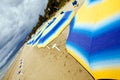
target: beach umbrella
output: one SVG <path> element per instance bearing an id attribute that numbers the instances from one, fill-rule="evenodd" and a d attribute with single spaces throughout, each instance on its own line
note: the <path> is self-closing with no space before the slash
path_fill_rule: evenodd
<path id="1" fill-rule="evenodd" d="M 28 45 L 32 46 L 36 44 L 34 43 L 37 43 L 37 40 L 45 29 L 45 26 L 41 26 L 40 30 L 39 28 L 36 33 L 32 35 L 31 39 L 27 41 L 27 45 Z"/>
<path id="2" fill-rule="evenodd" d="M 44 31 L 41 36 L 41 38 L 40 38 L 38 43 L 37 46 L 40 47 L 44 47 L 58 36 L 59 36 L 59 35 L 68 25 L 72 19 L 74 17 L 75 13 L 74 11 L 68 11 L 66 12 L 65 12 L 59 15 L 53 23 L 46 29 Z"/>
<path id="3" fill-rule="evenodd" d="M 106 79 L 120 79 L 120 0 L 86 0 L 75 16 L 72 20 L 70 24 L 70 30 L 69 35 L 67 40 L 66 45 L 68 51 L 74 58 L 78 60 L 83 67 L 96 79 L 101 79 L 99 80 Z"/>
<path id="4" fill-rule="evenodd" d="M 34 39 L 34 35 L 33 35 L 30 37 L 32 38 L 27 41 L 27 45 L 32 45 L 34 40 L 32 39 Z"/>
<path id="5" fill-rule="evenodd" d="M 35 34 L 27 43 L 28 45 L 32 45 L 33 46 L 37 45 L 38 42 L 41 36 L 45 29 L 46 29 L 54 22 L 56 18 L 54 18 L 49 22 L 47 21 L 40 26 L 37 30 Z"/>

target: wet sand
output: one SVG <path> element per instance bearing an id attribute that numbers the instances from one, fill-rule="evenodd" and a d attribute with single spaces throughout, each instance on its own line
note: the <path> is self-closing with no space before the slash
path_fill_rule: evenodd
<path id="1" fill-rule="evenodd" d="M 4 77 L 3 80 L 94 80 L 86 70 L 70 55 L 67 51 L 65 46 L 67 37 L 68 37 L 69 31 L 69 27 L 67 27 L 57 38 L 45 47 L 44 48 L 32 47 L 25 44 L 24 45 L 22 48 L 23 48 L 20 52 L 16 59 Z M 68 2 L 66 6 L 61 9 L 62 11 L 64 10 L 68 10 L 65 8 L 70 8 L 70 4 L 72 3 Z M 52 46 L 56 45 L 56 48 Z M 56 14 L 59 14 L 60 10 L 59 12 Z"/>

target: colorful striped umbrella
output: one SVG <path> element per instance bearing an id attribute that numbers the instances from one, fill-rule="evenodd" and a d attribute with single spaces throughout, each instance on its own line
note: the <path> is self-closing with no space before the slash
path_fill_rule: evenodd
<path id="1" fill-rule="evenodd" d="M 72 19 L 74 17 L 75 13 L 74 11 L 69 11 L 65 12 L 59 15 L 55 21 L 46 29 L 44 31 L 42 34 L 37 46 L 40 47 L 44 47 L 58 36 L 59 36 L 59 35 L 68 25 Z"/>
<path id="2" fill-rule="evenodd" d="M 120 0 L 86 0 L 85 2 L 79 10 L 76 15 L 72 20 L 70 24 L 70 32 L 66 44 L 68 52 L 84 66 L 91 75 L 96 79 L 120 79 Z"/>
<path id="3" fill-rule="evenodd" d="M 41 36 L 45 29 L 47 29 L 56 19 L 57 18 L 53 18 L 48 24 L 47 20 L 44 24 L 43 22 L 43 26 L 42 24 L 40 27 L 36 32 L 34 36 L 34 37 L 31 38 L 27 43 L 28 45 L 32 45 L 33 46 L 37 45 L 38 42 Z"/>

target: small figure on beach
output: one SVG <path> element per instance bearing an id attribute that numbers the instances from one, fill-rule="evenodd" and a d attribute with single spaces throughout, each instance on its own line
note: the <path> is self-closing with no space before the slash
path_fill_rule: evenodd
<path id="1" fill-rule="evenodd" d="M 19 60 L 22 61 L 22 59 Z"/>
<path id="2" fill-rule="evenodd" d="M 23 59 L 20 59 L 20 64 L 23 64 Z"/>
<path id="3" fill-rule="evenodd" d="M 74 7 L 78 7 L 79 5 L 77 1 L 78 0 L 74 0 L 72 3 L 72 4 Z"/>
<path id="4" fill-rule="evenodd" d="M 19 70 L 17 74 L 20 74 L 21 73 L 21 69 L 20 72 Z"/>
<path id="5" fill-rule="evenodd" d="M 23 64 L 23 62 L 20 62 L 20 64 Z"/>
<path id="6" fill-rule="evenodd" d="M 23 67 L 21 66 L 20 64 L 19 68 Z"/>

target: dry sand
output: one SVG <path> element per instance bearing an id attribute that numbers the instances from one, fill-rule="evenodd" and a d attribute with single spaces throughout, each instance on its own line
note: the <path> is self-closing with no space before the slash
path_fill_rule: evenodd
<path id="1" fill-rule="evenodd" d="M 21 48 L 23 48 L 20 52 L 16 59 L 4 77 L 3 80 L 94 80 L 86 70 L 70 55 L 67 51 L 65 46 L 66 40 L 68 36 L 69 31 L 69 27 L 67 27 L 61 34 L 60 36 L 50 43 L 47 47 L 43 48 L 40 48 L 28 46 L 25 43 L 24 46 Z M 68 9 L 68 8 L 71 9 L 75 8 L 71 5 L 71 2 L 70 2 L 64 7 L 63 7 L 61 11 L 64 11 Z M 52 47 L 55 43 L 60 50 L 60 51 L 55 48 L 52 48 Z M 21 71 L 19 75 L 18 72 L 20 71 Z M 81 1 L 79 0 L 80 2 L 81 4 Z M 58 13 L 59 14 L 60 10 Z"/>

